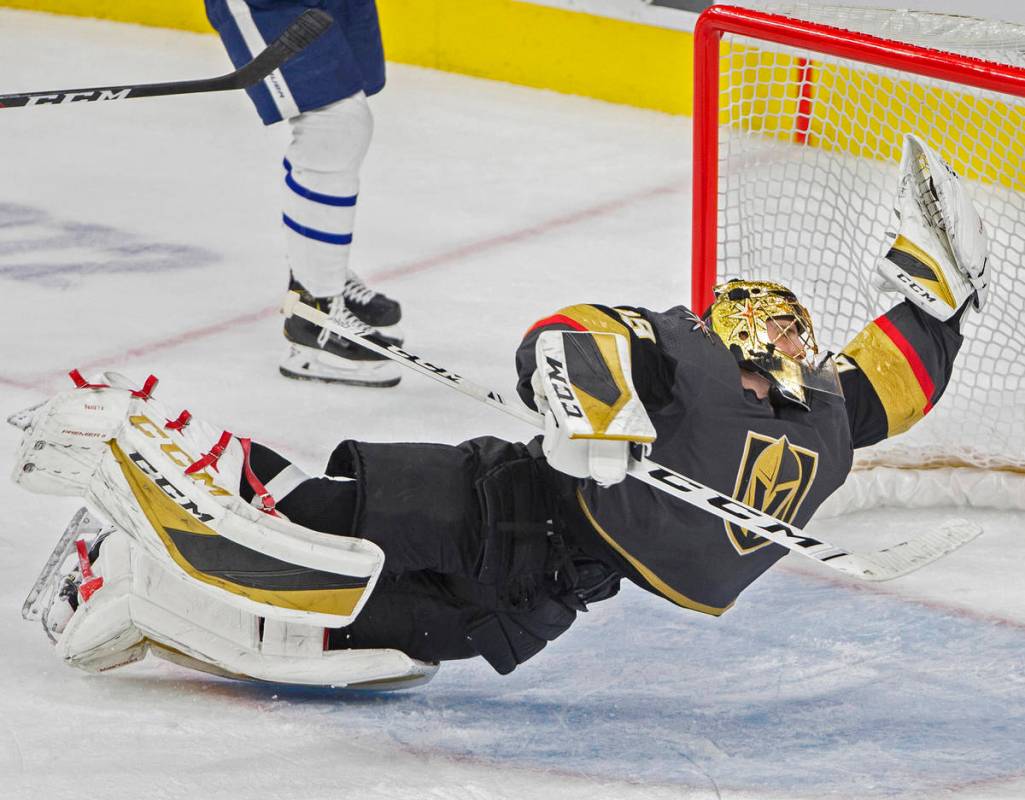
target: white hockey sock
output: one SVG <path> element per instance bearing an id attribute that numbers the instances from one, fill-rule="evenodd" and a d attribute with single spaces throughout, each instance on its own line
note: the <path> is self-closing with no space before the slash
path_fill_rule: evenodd
<path id="1" fill-rule="evenodd" d="M 348 98 L 290 119 L 293 139 L 286 153 L 283 204 L 283 222 L 285 229 L 287 258 L 294 277 L 317 298 L 340 294 L 347 278 L 359 183 L 359 171 L 369 146 L 373 128 L 373 119 L 365 95 L 361 92 Z"/>

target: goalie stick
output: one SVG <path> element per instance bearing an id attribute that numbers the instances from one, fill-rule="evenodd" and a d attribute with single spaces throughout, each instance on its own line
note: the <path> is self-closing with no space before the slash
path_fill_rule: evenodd
<path id="1" fill-rule="evenodd" d="M 214 78 L 161 83 L 113 86 L 0 95 L 0 108 L 8 108 L 81 102 L 108 101 L 251 88 L 308 46 L 327 30 L 334 20 L 327 12 L 317 9 L 309 9 L 302 14 L 276 39 L 249 62 L 234 72 Z"/>
<path id="2" fill-rule="evenodd" d="M 852 552 L 812 537 L 796 526 L 785 522 L 646 458 L 631 461 L 628 475 L 670 495 L 844 574 L 868 581 L 885 581 L 908 574 L 944 556 L 981 534 L 982 528 L 965 520 L 951 519 L 933 531 L 886 548 L 862 553 Z M 509 405 L 498 393 L 467 380 L 456 373 L 433 364 L 395 345 L 382 346 L 336 323 L 326 314 L 301 302 L 297 292 L 289 292 L 281 309 L 286 316 L 296 315 L 330 332 L 393 360 L 536 427 L 543 428 L 543 415 L 521 406 Z"/>

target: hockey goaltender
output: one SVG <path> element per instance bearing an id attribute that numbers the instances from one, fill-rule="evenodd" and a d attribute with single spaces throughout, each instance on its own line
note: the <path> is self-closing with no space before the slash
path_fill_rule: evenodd
<path id="1" fill-rule="evenodd" d="M 714 302 L 703 318 L 680 306 L 662 312 L 600 305 L 573 305 L 533 324 L 516 353 L 519 397 L 545 415 L 545 434 L 524 444 L 483 436 L 458 445 L 343 442 L 335 448 L 321 477 L 308 475 L 275 450 L 161 405 L 153 396 L 155 378 L 140 386 L 112 373 L 89 381 L 74 371 L 77 387 L 11 419 L 25 429 L 13 479 L 29 491 L 83 497 L 87 506 L 70 523 L 25 604 L 25 616 L 41 620 L 64 662 L 96 672 L 135 662 L 150 652 L 194 668 L 233 677 L 295 683 L 395 689 L 428 681 L 442 661 L 480 656 L 504 675 L 569 629 L 579 611 L 615 595 L 624 578 L 686 609 L 717 616 L 788 550 L 631 478 L 625 480 L 630 459 L 641 453 L 789 523 L 803 526 L 850 471 L 853 450 L 908 430 L 940 399 L 949 378 L 968 308 L 982 309 L 987 285 L 987 234 L 959 179 L 938 156 L 911 135 L 906 140 L 898 202 L 900 230 L 878 265 L 880 283 L 906 298 L 866 327 L 837 355 L 819 352 L 811 316 L 789 289 L 774 282 L 731 280 L 717 287 Z"/>

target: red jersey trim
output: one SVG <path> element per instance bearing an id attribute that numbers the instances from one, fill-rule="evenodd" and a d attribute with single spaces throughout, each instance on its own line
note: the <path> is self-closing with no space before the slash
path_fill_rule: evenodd
<path id="1" fill-rule="evenodd" d="M 536 321 L 528 330 L 524 336 L 528 335 L 539 328 L 560 324 L 568 326 L 574 330 L 579 331 L 589 330 L 583 324 L 563 314 L 556 314 Z"/>
<path id="2" fill-rule="evenodd" d="M 911 344 L 894 324 L 885 315 L 876 319 L 875 323 L 891 340 L 907 361 L 926 399 L 926 403 L 922 414 L 927 414 L 933 407 L 932 399 L 935 389 L 934 383 L 919 355 Z"/>

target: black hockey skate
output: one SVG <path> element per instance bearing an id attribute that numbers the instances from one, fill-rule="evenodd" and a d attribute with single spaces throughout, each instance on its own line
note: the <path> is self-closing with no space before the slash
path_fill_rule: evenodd
<path id="1" fill-rule="evenodd" d="M 284 323 L 284 334 L 289 343 L 289 350 L 279 366 L 280 373 L 288 378 L 314 380 L 363 386 L 380 387 L 394 386 L 400 382 L 400 368 L 395 362 L 327 331 L 297 316 L 289 316 Z M 328 314 L 338 323 L 385 347 L 399 342 L 383 335 L 374 328 L 367 325 L 348 309 L 343 296 L 317 298 L 312 296 L 299 282 L 291 277 L 289 289 L 298 292 L 302 302 Z"/>
<path id="2" fill-rule="evenodd" d="M 342 292 L 346 308 L 363 323 L 377 329 L 381 334 L 401 346 L 403 336 L 396 326 L 401 321 L 401 307 L 398 302 L 368 287 L 358 275 L 350 270 Z"/>

